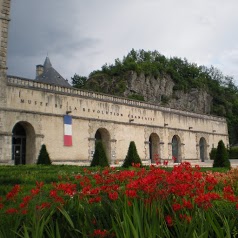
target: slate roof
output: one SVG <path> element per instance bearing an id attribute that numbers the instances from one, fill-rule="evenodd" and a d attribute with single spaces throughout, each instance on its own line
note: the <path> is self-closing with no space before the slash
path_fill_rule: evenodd
<path id="1" fill-rule="evenodd" d="M 69 87 L 71 87 L 71 85 L 54 69 L 52 65 L 48 56 L 47 56 L 44 63 L 43 68 L 43 73 L 40 75 L 36 77 L 36 81 L 38 81 L 44 83 L 52 84 L 60 86 Z"/>

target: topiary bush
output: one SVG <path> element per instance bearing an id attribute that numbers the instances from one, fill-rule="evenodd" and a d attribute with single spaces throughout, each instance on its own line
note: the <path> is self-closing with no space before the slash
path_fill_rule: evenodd
<path id="1" fill-rule="evenodd" d="M 128 167 L 133 165 L 134 162 L 134 164 L 138 164 L 142 165 L 141 159 L 140 158 L 137 152 L 136 146 L 134 141 L 131 141 L 129 147 L 128 152 L 124 161 L 122 167 L 128 168 Z"/>
<path id="2" fill-rule="evenodd" d="M 229 159 L 238 159 L 238 147 L 231 147 L 229 151 Z"/>
<path id="3" fill-rule="evenodd" d="M 91 165 L 89 166 L 93 167 L 96 166 L 105 167 L 109 166 L 109 164 L 106 153 L 104 149 L 102 141 L 97 141 L 95 147 L 95 152 L 93 156 L 93 158 L 91 162 Z"/>
<path id="4" fill-rule="evenodd" d="M 41 147 L 38 158 L 37 162 L 38 166 L 39 164 L 50 165 L 52 164 L 49 154 L 47 151 L 46 146 L 44 143 Z"/>
<path id="5" fill-rule="evenodd" d="M 230 168 L 230 164 L 228 151 L 227 150 L 225 146 L 223 141 L 221 139 L 218 144 L 216 155 L 214 160 L 213 165 L 214 169 L 216 167 L 221 167 Z"/>
<path id="6" fill-rule="evenodd" d="M 209 152 L 210 160 L 215 160 L 216 155 L 217 151 L 217 148 L 212 148 L 210 154 Z"/>

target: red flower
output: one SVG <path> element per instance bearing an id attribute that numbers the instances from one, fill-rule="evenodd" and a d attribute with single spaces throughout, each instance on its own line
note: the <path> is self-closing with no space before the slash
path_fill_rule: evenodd
<path id="1" fill-rule="evenodd" d="M 14 185 L 14 186 L 10 192 L 6 195 L 7 200 L 10 200 L 15 198 L 20 190 L 20 185 Z"/>
<path id="2" fill-rule="evenodd" d="M 14 208 L 10 208 L 7 210 L 6 211 L 7 214 L 11 214 L 18 213 L 18 210 Z"/>
<path id="3" fill-rule="evenodd" d="M 133 198 L 137 197 L 137 191 L 135 190 L 126 190 L 126 194 L 128 198 L 129 197 Z"/>
<path id="4" fill-rule="evenodd" d="M 42 203 L 41 205 L 37 205 L 36 208 L 37 210 L 41 210 L 47 208 L 48 208 L 52 205 L 50 203 L 46 202 Z"/>
<path id="5" fill-rule="evenodd" d="M 118 198 L 118 193 L 116 191 L 108 193 L 109 199 L 114 201 L 115 200 L 119 199 Z"/>
<path id="6" fill-rule="evenodd" d="M 174 211 L 177 211 L 182 209 L 182 208 L 181 204 L 175 203 L 176 204 L 172 204 L 172 207 Z"/>
<path id="7" fill-rule="evenodd" d="M 32 195 L 37 195 L 40 191 L 40 189 L 38 188 L 34 188 L 36 189 L 32 189 L 31 192 Z"/>
<path id="8" fill-rule="evenodd" d="M 106 237 L 108 233 L 108 231 L 107 230 L 103 230 L 97 229 L 96 231 L 95 229 L 93 235 L 97 237 Z"/>
<path id="9" fill-rule="evenodd" d="M 36 181 L 36 185 L 38 189 L 39 188 L 43 187 L 44 183 L 45 182 L 40 182 Z"/>
<path id="10" fill-rule="evenodd" d="M 168 226 L 172 226 L 173 224 L 173 220 L 171 216 L 169 215 L 168 214 L 165 218 L 165 220 Z"/>

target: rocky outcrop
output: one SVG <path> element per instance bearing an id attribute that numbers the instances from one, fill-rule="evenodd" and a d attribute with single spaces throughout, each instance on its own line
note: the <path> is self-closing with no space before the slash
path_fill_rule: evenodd
<path id="1" fill-rule="evenodd" d="M 197 89 L 192 89 L 186 93 L 181 90 L 176 90 L 175 84 L 169 75 L 164 75 L 159 78 L 157 78 L 143 74 L 137 75 L 137 73 L 131 71 L 121 76 L 115 76 L 111 78 L 107 76 L 99 75 L 91 78 L 87 81 L 86 88 L 90 90 L 102 92 L 108 94 L 133 98 L 143 99 L 148 102 L 155 103 L 164 106 L 181 110 L 192 111 L 192 112 L 209 114 L 211 109 L 212 102 L 212 98 L 206 91 Z"/>

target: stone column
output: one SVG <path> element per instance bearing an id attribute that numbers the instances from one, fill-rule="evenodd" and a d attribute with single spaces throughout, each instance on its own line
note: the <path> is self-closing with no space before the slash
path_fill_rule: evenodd
<path id="1" fill-rule="evenodd" d="M 6 107 L 7 99 L 6 95 L 7 73 L 7 64 L 6 66 L 7 58 L 7 53 L 8 31 L 8 27 L 10 19 L 9 20 L 10 10 L 10 0 L 0 0 L 0 163 L 9 164 L 11 163 L 11 133 L 10 131 L 6 131 L 5 126 L 6 113 L 3 109 Z"/>
<path id="2" fill-rule="evenodd" d="M 149 154 L 150 154 L 149 150 L 150 151 L 149 145 L 150 147 L 150 142 L 149 141 L 145 141 L 144 143 L 145 147 L 144 145 L 145 151 L 145 157 L 144 161 L 142 157 L 142 164 L 151 164 L 150 158 Z"/>
<path id="3" fill-rule="evenodd" d="M 95 150 L 95 143 L 96 139 L 94 138 L 88 138 L 89 143 L 88 150 L 88 159 L 90 164 L 91 162 L 92 161 Z"/>
<path id="4" fill-rule="evenodd" d="M 116 150 L 116 144 L 117 140 L 116 139 L 112 139 L 110 140 L 111 146 L 111 161 L 109 161 L 110 165 L 114 165 L 119 163 L 118 159 L 117 161 Z"/>

